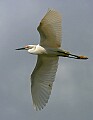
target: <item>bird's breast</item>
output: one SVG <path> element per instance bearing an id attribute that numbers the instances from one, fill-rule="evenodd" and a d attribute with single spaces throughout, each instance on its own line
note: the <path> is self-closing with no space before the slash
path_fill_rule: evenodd
<path id="1" fill-rule="evenodd" d="M 45 48 L 39 45 L 37 45 L 35 51 L 36 54 L 39 55 L 43 54 L 47 54 L 47 52 Z"/>

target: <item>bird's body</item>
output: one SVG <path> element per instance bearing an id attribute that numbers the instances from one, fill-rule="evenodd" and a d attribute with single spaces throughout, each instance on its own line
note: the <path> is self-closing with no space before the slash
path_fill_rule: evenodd
<path id="1" fill-rule="evenodd" d="M 52 86 L 55 79 L 56 72 L 58 67 L 58 62 L 59 56 L 71 58 L 78 59 L 87 59 L 87 57 L 85 56 L 80 56 L 71 54 L 71 53 L 61 49 L 62 31 L 62 23 L 61 16 L 57 11 L 53 10 L 49 10 L 41 21 L 39 26 L 37 28 L 40 34 L 40 45 L 28 45 L 22 48 L 15 49 L 18 50 L 24 49 L 26 50 L 30 53 L 33 54 L 38 55 L 37 63 L 35 68 L 31 75 L 31 90 L 33 102 L 33 104 L 36 109 L 37 110 L 41 110 L 45 106 L 48 101 L 49 97 L 51 93 Z"/>
<path id="2" fill-rule="evenodd" d="M 59 50 L 55 48 L 51 48 L 43 47 L 38 44 L 39 45 L 34 45 L 33 51 L 32 49 L 30 49 L 27 51 L 31 54 L 38 55 L 51 56 L 57 56 L 57 50 Z"/>

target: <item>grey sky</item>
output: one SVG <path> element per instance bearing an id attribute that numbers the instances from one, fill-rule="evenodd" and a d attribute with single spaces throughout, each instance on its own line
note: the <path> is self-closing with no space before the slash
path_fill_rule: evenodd
<path id="1" fill-rule="evenodd" d="M 91 0 L 45 0 L 47 1 L 41 0 L 0 0 L 0 59 L 0 120 L 41 120 L 82 120 L 93 120 L 93 1 Z M 39 44 L 39 34 L 36 29 L 40 21 L 46 12 L 47 12 L 48 8 L 53 8 L 59 11 L 62 15 L 62 29 L 63 33 L 62 40 L 62 45 L 63 49 L 70 51 L 75 54 L 85 55 L 90 58 L 86 61 L 77 60 L 62 58 L 60 58 L 59 62 L 59 66 L 54 84 L 50 98 L 48 103 L 46 107 L 41 111 L 37 112 L 33 109 L 31 97 L 30 92 L 30 74 L 33 70 L 35 66 L 36 60 L 36 56 L 28 54 L 24 51 L 15 51 L 15 47 L 16 48 L 29 44 Z"/>

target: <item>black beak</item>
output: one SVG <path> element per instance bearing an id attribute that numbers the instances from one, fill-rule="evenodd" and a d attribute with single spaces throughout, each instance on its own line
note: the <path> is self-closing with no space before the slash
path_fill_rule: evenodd
<path id="1" fill-rule="evenodd" d="M 25 47 L 21 48 L 14 49 L 17 50 L 25 50 Z"/>

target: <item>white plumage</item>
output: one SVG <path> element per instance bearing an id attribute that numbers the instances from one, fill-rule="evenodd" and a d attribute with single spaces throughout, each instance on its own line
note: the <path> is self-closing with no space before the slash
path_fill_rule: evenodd
<path id="1" fill-rule="evenodd" d="M 57 71 L 58 63 L 58 57 L 52 57 L 42 56 L 38 56 L 38 58 L 36 66 L 31 76 L 32 83 L 31 88 L 33 103 L 37 111 L 38 109 L 40 110 L 45 106 L 48 101 L 49 97 L 51 93 L 52 87 L 55 77 L 56 71 Z"/>
<path id="2" fill-rule="evenodd" d="M 41 110 L 45 106 L 48 101 L 49 97 L 51 93 L 53 83 L 55 79 L 56 71 L 57 71 L 58 63 L 59 56 L 67 57 L 77 59 L 89 59 L 85 56 L 80 56 L 74 55 L 69 52 L 65 51 L 61 49 L 60 50 L 61 45 L 62 29 L 62 23 L 61 16 L 57 11 L 53 10 L 49 10 L 41 21 L 39 26 L 37 28 L 40 34 L 40 45 L 28 45 L 22 48 L 15 49 L 17 50 L 21 50 L 23 49 L 28 50 L 29 53 L 33 54 L 38 55 L 37 63 L 35 68 L 33 72 L 32 71 L 31 80 L 31 89 L 33 104 L 36 110 Z"/>
<path id="3" fill-rule="evenodd" d="M 45 106 L 48 101 L 49 97 L 51 93 L 52 87 L 55 77 L 58 65 L 58 57 L 51 57 L 39 55 L 38 57 L 36 66 L 31 76 L 32 83 L 31 88 L 33 103 L 37 111 L 38 109 L 40 110 Z M 61 38 L 62 30 L 61 30 L 62 28 L 61 23 L 62 25 L 61 16 L 58 12 L 57 12 L 54 10 L 49 10 L 41 21 L 40 24 L 37 29 L 39 31 L 41 39 L 40 40 L 40 45 L 44 47 L 51 48 L 59 48 L 61 45 Z"/>
<path id="4" fill-rule="evenodd" d="M 58 48 L 61 47 L 61 42 L 62 38 L 61 40 L 62 30 L 62 18 L 61 20 L 62 17 L 61 16 L 57 11 L 53 10 L 49 10 L 41 21 L 40 24 L 37 29 L 38 29 L 38 30 L 40 34 L 41 39 L 40 40 L 40 45 L 46 47 L 54 48 Z"/>

